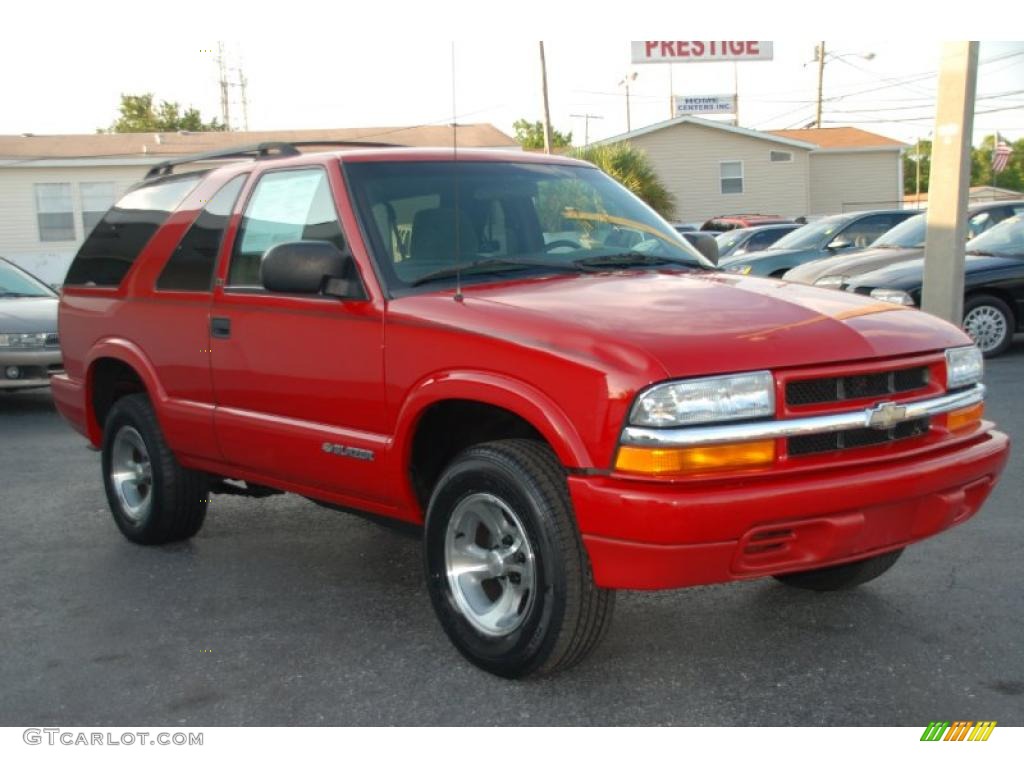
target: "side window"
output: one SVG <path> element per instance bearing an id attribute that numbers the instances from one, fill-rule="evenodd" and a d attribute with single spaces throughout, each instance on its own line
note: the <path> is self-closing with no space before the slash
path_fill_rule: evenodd
<path id="1" fill-rule="evenodd" d="M 187 175 L 163 179 L 134 188 L 104 215 L 78 251 L 65 279 L 66 285 L 105 286 L 118 286 L 152 236 L 184 199 L 199 183 L 199 175 Z"/>
<path id="2" fill-rule="evenodd" d="M 156 283 L 157 290 L 201 291 L 211 290 L 216 259 L 224 233 L 230 220 L 235 203 L 247 177 L 244 173 L 231 179 L 213 196 L 185 234 L 162 271 Z"/>
<path id="3" fill-rule="evenodd" d="M 869 245 L 898 222 L 896 217 L 884 214 L 882 215 L 868 216 L 853 223 L 836 237 L 858 248 L 865 247 Z"/>
<path id="4" fill-rule="evenodd" d="M 780 232 L 776 230 L 762 229 L 751 236 L 746 245 L 745 250 L 748 252 L 753 252 L 763 250 L 776 241 L 780 236 Z"/>
<path id="5" fill-rule="evenodd" d="M 259 269 L 262 256 L 268 248 L 279 243 L 304 240 L 316 240 L 332 242 L 339 250 L 344 250 L 344 241 L 325 170 L 321 167 L 295 170 L 268 172 L 259 179 L 244 213 L 229 270 L 228 285 L 238 287 L 260 287 Z"/>

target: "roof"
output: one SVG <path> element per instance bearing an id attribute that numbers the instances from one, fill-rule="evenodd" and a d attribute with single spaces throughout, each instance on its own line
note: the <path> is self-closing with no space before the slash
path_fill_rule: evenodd
<path id="1" fill-rule="evenodd" d="M 969 198 L 977 202 L 988 202 L 1011 201 L 1024 199 L 1024 193 L 1018 191 L 997 187 L 981 185 L 969 187 Z M 915 193 L 905 194 L 903 199 L 905 203 L 928 202 L 928 192 L 923 192 L 919 195 Z"/>
<path id="2" fill-rule="evenodd" d="M 890 138 L 853 127 L 836 127 L 832 128 L 813 128 L 766 131 L 778 137 L 809 143 L 824 151 L 863 150 L 895 150 L 904 148 L 908 145 Z"/>
<path id="3" fill-rule="evenodd" d="M 636 137 L 678 125 L 689 124 L 728 132 L 747 137 L 807 150 L 816 150 L 818 146 L 805 140 L 773 135 L 773 132 L 764 132 L 725 124 L 721 122 L 708 120 L 691 116 L 681 116 L 605 139 L 594 143 L 598 145 L 627 141 Z"/>
<path id="4" fill-rule="evenodd" d="M 406 127 L 338 128 L 314 130 L 244 131 L 218 132 L 186 132 L 48 135 L 0 135 L 0 157 L 32 159 L 72 159 L 142 157 L 167 158 L 271 141 L 364 141 L 390 143 L 408 146 L 451 146 L 453 133 L 451 125 L 426 125 Z M 456 130 L 459 147 L 519 148 L 514 139 L 488 123 L 458 124 Z"/>

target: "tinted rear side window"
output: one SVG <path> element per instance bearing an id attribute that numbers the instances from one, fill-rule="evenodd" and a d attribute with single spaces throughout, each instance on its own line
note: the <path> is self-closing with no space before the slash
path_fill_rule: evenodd
<path id="1" fill-rule="evenodd" d="M 68 285 L 118 286 L 152 236 L 174 210 L 199 182 L 200 176 L 190 175 L 156 182 L 132 190 L 107 212 L 83 244 L 71 266 L 64 282 Z"/>
<path id="2" fill-rule="evenodd" d="M 211 290 L 216 257 L 236 201 L 246 179 L 246 175 L 240 175 L 226 183 L 212 198 L 193 223 L 175 249 L 156 282 L 157 290 L 202 291 Z"/>

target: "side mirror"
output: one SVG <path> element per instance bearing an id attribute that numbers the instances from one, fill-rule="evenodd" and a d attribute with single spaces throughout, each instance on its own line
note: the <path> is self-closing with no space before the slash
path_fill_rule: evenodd
<path id="1" fill-rule="evenodd" d="M 265 252 L 260 263 L 260 281 L 266 290 L 279 293 L 328 295 L 351 299 L 366 298 L 361 285 L 353 276 L 355 271 L 351 256 L 342 253 L 331 243 L 324 241 L 294 241 L 274 245 Z"/>
<path id="2" fill-rule="evenodd" d="M 855 243 L 842 235 L 840 235 L 830 241 L 826 247 L 830 250 L 839 250 L 852 247 Z"/>
<path id="3" fill-rule="evenodd" d="M 719 250 L 718 243 L 715 237 L 706 233 L 694 232 L 683 232 L 682 236 L 704 256 L 714 264 L 717 265 L 719 260 Z"/>

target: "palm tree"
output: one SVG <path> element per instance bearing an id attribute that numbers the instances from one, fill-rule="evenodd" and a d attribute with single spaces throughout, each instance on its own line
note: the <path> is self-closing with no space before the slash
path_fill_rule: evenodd
<path id="1" fill-rule="evenodd" d="M 613 143 L 615 144 L 593 145 L 574 149 L 571 154 L 577 158 L 594 164 L 643 200 L 665 218 L 671 219 L 675 213 L 674 197 L 657 177 L 644 151 L 626 142 Z"/>

